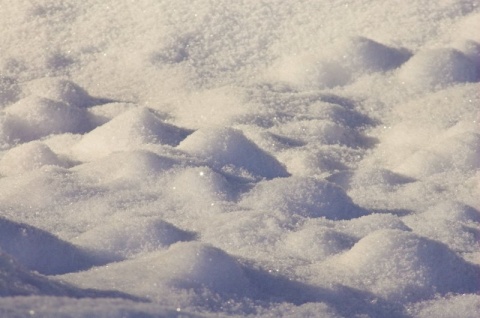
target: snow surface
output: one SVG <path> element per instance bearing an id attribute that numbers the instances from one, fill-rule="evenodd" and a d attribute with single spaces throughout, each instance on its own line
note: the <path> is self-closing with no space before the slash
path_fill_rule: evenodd
<path id="1" fill-rule="evenodd" d="M 315 1 L 114 0 L 0 0 L 0 317 L 222 317 L 233 316 L 290 317 L 477 317 L 480 310 L 480 85 L 480 2 L 473 0 L 410 1 L 344 0 Z"/>

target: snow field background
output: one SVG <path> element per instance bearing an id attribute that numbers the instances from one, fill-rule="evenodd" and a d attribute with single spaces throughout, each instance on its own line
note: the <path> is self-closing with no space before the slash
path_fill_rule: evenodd
<path id="1" fill-rule="evenodd" d="M 479 200 L 480 136 L 478 128 L 480 97 L 480 9 L 475 1 L 444 0 L 433 5 L 427 1 L 215 1 L 41 1 L 0 2 L 0 314 L 21 317 L 136 317 L 188 316 L 383 317 L 476 317 L 480 307 Z"/>

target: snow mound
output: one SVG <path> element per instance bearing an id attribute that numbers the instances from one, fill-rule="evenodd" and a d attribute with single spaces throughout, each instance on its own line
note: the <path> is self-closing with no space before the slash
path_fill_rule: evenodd
<path id="1" fill-rule="evenodd" d="M 11 255 L 24 266 L 29 269 L 34 270 L 43 274 L 60 274 L 82 270 L 84 270 L 96 265 L 102 265 L 110 261 L 108 258 L 103 259 L 77 247 L 61 240 L 49 233 L 25 224 L 22 224 L 0 218 L 0 249 Z"/>
<path id="2" fill-rule="evenodd" d="M 181 230 L 169 223 L 159 219 L 152 219 L 148 218 L 142 219 L 138 219 L 134 222 L 129 218 L 117 218 L 112 220 L 107 224 L 102 224 L 88 231 L 76 238 L 74 242 L 78 245 L 108 253 L 112 255 L 116 255 L 124 257 L 131 257 L 141 253 L 146 253 L 165 248 L 176 242 L 183 241 L 189 241 L 195 237 L 192 233 Z"/>
<path id="3" fill-rule="evenodd" d="M 311 90 L 332 88 L 338 86 L 343 86 L 360 76 L 374 72 L 384 72 L 398 67 L 404 63 L 411 55 L 407 50 L 390 47 L 365 37 L 359 36 L 356 36 L 345 39 L 321 52 L 315 50 L 303 53 L 296 54 L 284 57 L 278 60 L 267 75 L 267 78 L 278 81 L 284 82 L 300 90 Z"/>
<path id="4" fill-rule="evenodd" d="M 49 147 L 42 143 L 38 142 L 32 142 L 20 145 L 6 152 L 0 160 L 0 174 L 7 176 L 24 173 L 33 170 L 35 170 L 47 165 L 51 165 L 63 167 L 67 167 L 69 165 L 65 161 L 60 159 Z"/>
<path id="5" fill-rule="evenodd" d="M 368 38 L 360 36 L 354 36 L 356 37 L 351 37 L 339 44 L 337 50 L 338 58 L 347 69 L 354 73 L 360 74 L 374 72 L 384 72 L 398 67 L 408 60 L 411 54 L 407 51 L 403 49 L 399 49 L 390 47 Z"/>
<path id="6" fill-rule="evenodd" d="M 377 151 L 381 154 L 382 152 L 390 154 L 393 154 L 385 158 L 387 166 L 395 173 L 395 167 L 396 167 L 404 163 L 406 159 L 420 149 L 422 149 L 427 142 L 434 138 L 435 133 L 438 133 L 438 130 L 430 126 L 425 126 L 421 125 L 416 121 L 404 121 L 395 124 L 391 127 L 389 127 L 381 137 L 380 143 Z"/>
<path id="7" fill-rule="evenodd" d="M 423 213 L 411 215 L 403 218 L 403 221 L 418 234 L 443 243 L 447 245 L 453 250 L 460 253 L 465 253 L 476 252 L 480 247 L 480 242 L 477 237 L 480 233 L 478 225 L 480 222 L 480 212 L 474 208 L 458 201 L 448 200 L 436 204 L 428 208 Z"/>
<path id="8" fill-rule="evenodd" d="M 80 142 L 72 148 L 73 153 L 81 160 L 90 160 L 104 157 L 115 151 L 125 151 L 139 149 L 145 144 L 162 144 L 174 146 L 190 134 L 189 130 L 183 129 L 164 122 L 164 121 L 147 108 L 138 108 L 122 113 L 107 123 L 98 127 L 84 136 Z"/>
<path id="9" fill-rule="evenodd" d="M 171 297 L 173 290 L 188 290 L 202 293 L 206 290 L 222 295 L 231 295 L 235 294 L 245 296 L 250 294 L 252 287 L 241 265 L 232 257 L 223 251 L 207 244 L 196 242 L 180 242 L 170 246 L 168 250 L 153 252 L 134 259 L 112 264 L 107 267 L 98 268 L 85 272 L 63 275 L 62 280 L 83 285 L 114 288 L 145 296 L 157 301 Z M 139 280 L 149 282 L 142 284 L 138 284 Z"/>
<path id="10" fill-rule="evenodd" d="M 45 277 L 30 272 L 23 267 L 10 256 L 0 250 L 0 297 L 35 295 L 48 295 L 67 296 L 70 292 L 68 285 L 62 284 L 49 280 Z"/>
<path id="11" fill-rule="evenodd" d="M 137 108 L 137 107 L 134 103 L 118 102 L 110 102 L 112 103 L 107 103 L 90 107 L 87 110 L 90 116 L 92 123 L 96 126 L 100 126 L 108 122 L 117 116 L 127 111 Z"/>
<path id="12" fill-rule="evenodd" d="M 473 222 L 480 223 L 480 212 L 474 208 L 457 201 L 444 201 L 446 202 L 441 202 L 434 206 L 433 206 L 423 213 L 424 216 L 432 218 L 436 218 L 446 220 L 457 222 L 468 223 Z"/>
<path id="13" fill-rule="evenodd" d="M 17 140 L 24 142 L 34 140 L 51 134 L 72 133 L 84 133 L 90 129 L 90 125 L 85 110 L 62 102 L 35 96 L 29 96 L 5 108 L 6 117 L 5 121 L 11 121 L 14 128 L 9 140 Z"/>
<path id="14" fill-rule="evenodd" d="M 9 254 L 5 253 L 0 249 L 0 301 L 6 300 L 6 304 L 0 305 L 0 315 L 11 317 L 13 313 L 18 312 L 20 317 L 24 317 L 28 312 L 28 316 L 34 315 L 40 317 L 52 317 L 48 312 L 45 316 L 39 315 L 34 311 L 40 307 L 34 306 L 35 310 L 24 311 L 24 308 L 18 307 L 22 300 L 31 300 L 35 297 L 14 297 L 17 296 L 45 296 L 49 299 L 62 299 L 62 301 L 69 299 L 73 299 L 76 301 L 81 298 L 92 299 L 100 299 L 104 298 L 111 299 L 125 299 L 141 301 L 140 298 L 119 292 L 88 289 L 82 289 L 68 284 L 64 282 L 60 282 L 26 269 L 13 258 Z M 7 309 L 12 303 L 13 300 L 15 310 Z M 58 307 L 55 308 L 58 314 Z M 15 303 L 17 299 L 20 303 Z M 65 317 L 64 312 L 61 316 Z"/>
<path id="15" fill-rule="evenodd" d="M 272 80 L 276 80 L 287 83 L 297 89 L 304 90 L 323 89 L 346 85 L 350 80 L 350 74 L 342 65 L 335 61 L 324 60 L 320 57 L 311 53 L 304 53 L 285 57 L 279 60 L 267 76 L 272 78 Z"/>
<path id="16" fill-rule="evenodd" d="M 130 186 L 132 182 L 144 182 L 157 176 L 170 169 L 181 162 L 177 160 L 169 157 L 161 156 L 149 151 L 143 150 L 135 150 L 131 151 L 125 151 L 115 152 L 103 158 L 77 166 L 71 170 L 76 172 L 81 176 L 90 180 L 104 184 L 111 184 L 115 183 L 119 185 Z"/>
<path id="17" fill-rule="evenodd" d="M 343 189 L 330 182 L 306 177 L 289 177 L 260 182 L 251 190 L 245 195 L 240 203 L 253 209 L 267 211 L 274 210 L 278 210 L 291 215 L 298 215 L 309 218 L 322 217 L 333 220 L 350 219 L 366 214 L 366 211 L 355 205 Z"/>
<path id="18" fill-rule="evenodd" d="M 460 131 L 454 126 L 436 138 L 431 145 L 419 150 L 405 160 L 402 164 L 395 168 L 396 172 L 415 177 L 419 177 L 426 176 L 451 170 L 464 171 L 466 172 L 480 168 L 480 134 L 474 131 L 475 128 L 467 130 L 463 129 Z"/>
<path id="19" fill-rule="evenodd" d="M 0 295 L 0 316 L 154 317 L 196 314 L 211 317 L 377 317 L 472 316 L 479 304 L 480 244 L 480 0 L 406 1 L 304 1 L 140 0 L 134 1 L 0 0 Z M 64 280 L 83 288 L 107 288 L 135 295 L 127 299 L 102 299 L 98 291 L 88 294 L 52 283 Z M 89 294 L 91 298 L 78 302 L 70 297 Z"/>
<path id="20" fill-rule="evenodd" d="M 306 149 L 302 150 L 298 149 L 289 149 L 284 151 L 278 155 L 279 160 L 284 163 L 291 174 L 297 176 L 318 176 L 325 177 L 337 172 L 342 171 L 347 169 L 347 166 L 342 162 L 348 155 L 348 150 L 345 151 L 346 148 L 336 148 L 340 151 L 332 151 L 332 149 L 328 147 L 321 148 L 317 150 Z"/>
<path id="21" fill-rule="evenodd" d="M 82 108 L 94 105 L 98 101 L 91 97 L 86 91 L 76 84 L 70 81 L 58 78 L 40 78 L 26 83 L 24 89 L 24 93 L 64 103 L 68 105 Z"/>
<path id="22" fill-rule="evenodd" d="M 438 91 L 406 103 L 401 103 L 394 107 L 394 118 L 391 126 L 385 125 L 376 151 L 378 160 L 387 160 L 387 164 L 392 171 L 419 178 L 450 170 L 465 172 L 479 167 L 478 142 L 478 104 L 480 100 L 477 84 L 467 84 Z"/>
<path id="23" fill-rule="evenodd" d="M 192 242 L 187 243 L 178 243 L 172 246 L 165 255 L 162 263 L 165 273 L 170 273 L 169 279 L 175 286 L 183 288 L 201 288 L 205 287 L 219 293 L 246 295 L 251 291 L 250 283 L 240 265 L 234 258 L 217 248 L 200 243 Z"/>
<path id="24" fill-rule="evenodd" d="M 480 295 L 469 295 L 463 295 L 449 296 L 429 301 L 420 302 L 414 306 L 410 312 L 413 312 L 415 318 L 428 318 L 432 317 L 443 318 L 452 318 L 456 317 L 469 318 L 477 318 L 480 311 Z"/>
<path id="25" fill-rule="evenodd" d="M 399 117 L 397 121 L 399 126 L 403 123 L 412 124 L 423 127 L 425 130 L 429 125 L 431 129 L 446 129 L 451 128 L 458 124 L 456 130 L 459 132 L 472 129 L 472 118 L 474 124 L 478 114 L 478 105 L 480 102 L 480 95 L 478 92 L 478 84 L 472 83 L 443 90 L 428 94 L 417 99 L 414 99 L 407 103 L 400 103 L 393 108 L 393 113 Z M 432 136 L 426 136 L 429 143 Z M 433 136 L 439 132 L 434 130 Z M 435 120 L 431 121 L 433 117 Z"/>
<path id="26" fill-rule="evenodd" d="M 479 73 L 474 62 L 468 58 L 465 54 L 457 50 L 449 48 L 441 48 L 439 49 L 432 49 L 423 51 L 416 54 L 399 70 L 398 77 L 401 82 L 415 89 L 422 90 L 433 90 L 442 89 L 455 84 L 461 83 L 476 82 L 479 78 Z"/>
<path id="27" fill-rule="evenodd" d="M 353 283 L 378 295 L 387 299 L 401 301 L 426 299 L 432 297 L 437 293 L 441 294 L 452 293 L 470 293 L 478 291 L 479 281 L 479 269 L 467 263 L 443 244 L 425 238 L 412 233 L 398 230 L 379 230 L 363 238 L 347 252 L 339 256 L 336 264 L 342 266 Z"/>
<path id="28" fill-rule="evenodd" d="M 227 181 L 225 177 L 209 168 L 210 167 L 196 167 L 194 168 L 186 168 L 176 172 L 170 186 L 172 190 L 172 194 L 182 198 L 185 202 L 197 202 L 197 204 L 203 202 L 210 206 L 220 201 L 228 201 L 234 199 L 235 194 L 232 185 Z"/>
<path id="29" fill-rule="evenodd" d="M 419 151 L 405 162 L 402 166 L 398 167 L 398 171 L 415 176 L 429 175 L 440 172 L 444 172 L 450 169 L 453 170 L 468 172 L 480 168 L 480 134 L 471 132 L 465 132 L 452 137 L 446 138 L 431 148 L 427 148 L 425 152 Z M 412 166 L 416 163 L 416 167 Z"/>
<path id="30" fill-rule="evenodd" d="M 399 186 L 415 181 L 415 179 L 394 172 L 390 170 L 377 167 L 361 167 L 352 175 L 349 181 L 349 187 L 357 188 L 360 187 L 373 187 L 375 186 L 380 187 L 383 189 L 395 189 Z"/>
<path id="31" fill-rule="evenodd" d="M 235 171 L 237 170 L 244 171 L 246 175 L 252 175 L 255 177 L 263 177 L 269 179 L 288 176 L 287 171 L 274 157 L 258 147 L 255 143 L 246 138 L 243 133 L 239 130 L 231 128 L 204 128 L 196 131 L 179 144 L 177 148 L 186 152 L 193 156 L 199 157 L 205 160 L 214 168 Z"/>
<path id="32" fill-rule="evenodd" d="M 45 212 L 49 213 L 65 204 L 70 205 L 77 201 L 89 198 L 99 193 L 98 187 L 93 187 L 80 182 L 73 173 L 70 173 L 67 169 L 56 166 L 44 166 L 43 168 L 31 171 L 27 173 L 4 178 L 0 178 L 0 200 L 7 206 L 15 206 L 20 208 L 23 213 L 28 214 L 38 212 L 38 209 L 46 209 Z"/>
<path id="33" fill-rule="evenodd" d="M 383 214 L 376 213 L 364 216 L 359 218 L 350 220 L 343 222 L 340 226 L 340 230 L 353 237 L 362 238 L 372 233 L 382 229 L 390 229 L 395 230 L 410 231 L 410 229 L 399 217 L 392 214 Z"/>
<path id="34" fill-rule="evenodd" d="M 331 122 L 339 124 L 345 127 L 354 128 L 365 127 L 373 124 L 373 120 L 356 110 L 352 107 L 348 107 L 345 102 L 337 101 L 335 100 L 335 96 L 330 96 L 326 95 L 322 100 L 314 102 L 308 106 L 307 115 L 317 119 L 322 119 L 331 121 Z"/>
<path id="35" fill-rule="evenodd" d="M 323 260 L 330 256 L 334 255 L 349 249 L 352 247 L 355 241 L 350 237 L 342 233 L 329 228 L 312 225 L 304 227 L 298 231 L 289 233 L 284 241 L 285 247 L 292 255 L 308 260 L 313 260 L 318 261 Z"/>
<path id="36" fill-rule="evenodd" d="M 477 240 L 480 233 L 478 226 L 471 224 L 442 219 L 441 217 L 432 217 L 430 213 L 425 212 L 418 215 L 413 215 L 405 217 L 403 221 L 417 234 L 442 243 L 445 244 L 452 250 L 459 253 L 474 253 L 480 249 L 480 242 Z"/>
<path id="37" fill-rule="evenodd" d="M 23 295 L 29 295 L 37 293 L 44 293 L 44 291 L 49 289 L 49 283 L 47 279 L 43 279 L 38 276 L 31 274 L 26 270 L 11 257 L 0 250 L 0 297 Z M 30 281 L 30 283 L 26 282 Z"/>

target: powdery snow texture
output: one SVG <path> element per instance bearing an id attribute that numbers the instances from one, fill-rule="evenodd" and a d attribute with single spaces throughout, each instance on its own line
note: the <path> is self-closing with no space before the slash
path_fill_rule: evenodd
<path id="1" fill-rule="evenodd" d="M 186 1 L 15 1 L 0 0 L 2 51 L 0 55 L 0 317 L 210 317 L 227 316 L 296 317 L 477 317 L 480 306 L 480 182 L 479 86 L 480 76 L 480 7 L 476 1 L 445 1 L 434 4 L 421 0 L 399 2 L 363 0 L 355 1 Z"/>

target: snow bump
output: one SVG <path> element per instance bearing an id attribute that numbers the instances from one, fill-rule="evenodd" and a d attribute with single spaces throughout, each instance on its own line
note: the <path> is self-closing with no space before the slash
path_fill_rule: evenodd
<path id="1" fill-rule="evenodd" d="M 379 230 L 368 235 L 339 257 L 337 264 L 343 266 L 352 283 L 367 289 L 378 295 L 387 299 L 400 301 L 426 299 L 432 297 L 437 293 L 444 294 L 452 292 L 461 293 L 467 293 L 474 292 L 478 287 L 479 269 L 468 263 L 452 251 L 445 245 L 409 232 L 397 230 Z"/>
<path id="2" fill-rule="evenodd" d="M 32 95 L 65 103 L 69 105 L 82 108 L 85 107 L 92 106 L 99 101 L 92 97 L 82 88 L 78 85 L 70 81 L 58 78 L 49 78 L 47 77 L 34 80 L 26 83 L 24 90 L 25 93 Z"/>
<path id="3" fill-rule="evenodd" d="M 384 72 L 398 67 L 404 63 L 411 55 L 407 50 L 390 47 L 366 37 L 359 36 L 355 36 L 347 39 L 338 44 L 337 52 L 339 60 L 341 60 L 343 65 L 354 73 Z"/>
<path id="4" fill-rule="evenodd" d="M 139 183 L 154 179 L 172 168 L 180 162 L 176 159 L 164 156 L 160 156 L 152 152 L 145 150 L 134 150 L 130 151 L 122 151 L 114 152 L 100 159 L 79 165 L 72 169 L 82 177 L 95 183 L 123 186 L 130 186 L 135 182 Z"/>
<path id="5" fill-rule="evenodd" d="M 11 121 L 13 126 L 11 140 L 17 140 L 24 142 L 41 138 L 51 134 L 72 133 L 83 133 L 91 129 L 85 110 L 62 102 L 36 96 L 29 96 L 5 108 L 6 120 Z"/>
<path id="6" fill-rule="evenodd" d="M 172 273 L 169 279 L 175 286 L 183 288 L 200 288 L 204 287 L 221 293 L 246 295 L 252 289 L 249 281 L 240 265 L 234 258 L 218 248 L 200 243 L 192 242 L 190 243 L 178 243 L 172 246 L 165 255 L 163 263 L 164 271 Z"/>
<path id="7" fill-rule="evenodd" d="M 294 256 L 303 258 L 307 260 L 311 260 L 320 261 L 328 258 L 328 257 L 345 251 L 352 247 L 355 241 L 347 235 L 329 228 L 312 225 L 308 225 L 297 231 L 289 233 L 286 238 L 284 243 L 287 250 Z"/>
<path id="8" fill-rule="evenodd" d="M 42 143 L 38 142 L 32 142 L 20 145 L 6 152 L 0 160 L 0 174 L 7 176 L 12 175 L 19 174 L 33 170 L 35 170 L 47 165 L 51 165 L 63 167 L 67 167 L 68 163 L 57 156 L 49 147 Z"/>
<path id="9" fill-rule="evenodd" d="M 324 217 L 328 219 L 336 220 L 357 218 L 367 212 L 355 205 L 343 189 L 334 184 L 327 181 L 304 177 L 289 177 L 260 182 L 246 194 L 240 203 L 254 209 L 266 211 L 274 210 L 278 210 L 291 215 L 298 215 L 309 218 Z"/>
<path id="10" fill-rule="evenodd" d="M 439 49 L 433 49 L 422 51 L 416 54 L 399 70 L 398 77 L 401 82 L 410 87 L 419 90 L 436 90 L 445 88 L 449 86 L 461 83 L 476 82 L 479 78 L 479 73 L 474 62 L 468 58 L 465 54 L 457 50 L 449 48 L 441 48 Z"/>
<path id="11" fill-rule="evenodd" d="M 284 167 L 271 155 L 257 146 L 256 144 L 245 137 L 243 133 L 239 130 L 231 128 L 204 128 L 198 130 L 181 142 L 177 148 L 205 160 L 212 165 L 212 167 L 229 169 L 230 167 L 234 170 L 239 169 L 243 170 L 248 174 L 269 179 L 289 176 Z"/>
<path id="12" fill-rule="evenodd" d="M 172 244 L 181 241 L 188 241 L 194 238 L 194 234 L 186 231 L 181 230 L 169 223 L 159 219 L 145 218 L 132 222 L 130 218 L 117 218 L 106 224 L 102 224 L 76 238 L 75 243 L 82 246 L 122 257 L 133 257 L 140 253 L 146 253 L 166 248 Z"/>
<path id="13" fill-rule="evenodd" d="M 8 253 L 14 257 L 24 266 L 29 269 L 37 271 L 44 274 L 62 274 L 86 269 L 98 265 L 102 265 L 112 260 L 107 257 L 103 258 L 73 245 L 60 239 L 49 233 L 25 224 L 15 222 L 0 218 L 0 249 Z"/>
<path id="14" fill-rule="evenodd" d="M 299 90 L 304 90 L 327 89 L 347 85 L 362 75 L 378 72 L 385 72 L 396 68 L 403 64 L 411 55 L 407 50 L 390 47 L 365 37 L 359 36 L 355 36 L 340 41 L 335 45 L 323 47 L 321 51 L 317 49 L 311 49 L 310 51 L 296 54 L 279 59 L 266 76 L 278 81 L 279 80 L 288 84 Z"/>
<path id="15" fill-rule="evenodd" d="M 117 151 L 125 151 L 139 149 L 146 144 L 161 144 L 175 146 L 187 136 L 191 133 L 189 130 L 180 128 L 165 122 L 150 110 L 146 108 L 139 108 L 124 112 L 105 124 L 96 128 L 84 136 L 80 142 L 72 148 L 75 155 L 82 159 L 92 160 L 106 156 L 111 153 Z"/>

